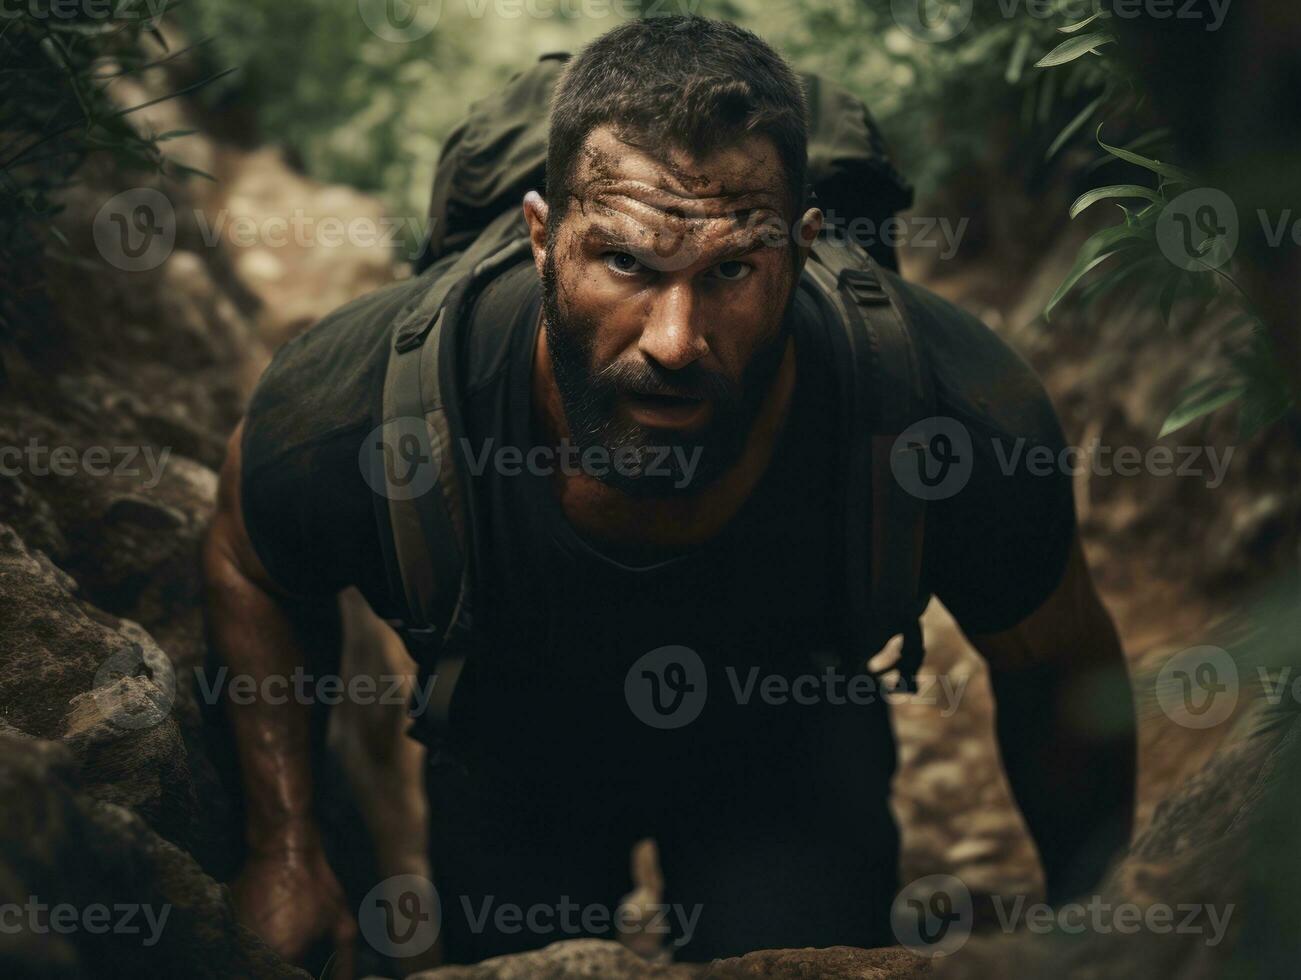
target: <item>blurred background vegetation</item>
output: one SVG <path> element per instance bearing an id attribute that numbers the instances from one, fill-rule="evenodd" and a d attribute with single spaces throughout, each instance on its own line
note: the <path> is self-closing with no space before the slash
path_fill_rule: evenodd
<path id="1" fill-rule="evenodd" d="M 210 0 L 178 7 L 179 20 L 191 37 L 212 38 L 201 54 L 212 72 L 234 64 L 240 71 L 205 90 L 209 105 L 256 105 L 256 140 L 291 147 L 311 175 L 382 193 L 392 207 L 423 212 L 441 141 L 474 100 L 547 52 L 575 49 L 619 22 L 619 11 L 639 7 L 660 12 L 690 11 L 736 21 L 771 41 L 800 67 L 826 75 L 856 92 L 873 109 L 922 196 L 986 153 L 990 129 L 1010 118 L 1024 122 L 1020 148 L 1035 147 L 1038 164 L 1063 123 L 1103 89 L 1107 74 L 1094 64 L 1050 75 L 1030 70 L 1035 58 L 1054 47 L 1064 17 L 978 15 L 974 26 L 953 42 L 937 44 L 913 38 L 895 23 L 888 0 L 774 0 L 537 0 L 533 9 L 558 11 L 555 16 L 508 15 L 514 7 L 475 0 L 443 0 L 432 31 L 397 44 L 372 32 L 355 4 L 313 0 Z"/>
<path id="2" fill-rule="evenodd" d="M 1292 403 L 1287 380 L 1278 371 L 1267 334 L 1231 270 L 1210 262 L 1183 269 L 1163 257 L 1155 230 L 1169 204 L 1197 182 L 1179 166 L 1167 132 L 1155 122 L 1143 87 L 1114 53 L 1107 15 L 1085 0 L 970 5 L 921 0 L 921 31 L 902 25 L 891 0 L 153 0 L 98 0 L 79 4 L 73 16 L 50 16 L 61 0 L 24 0 L 0 25 L 0 102 L 5 108 L 0 174 L 6 189 L 0 250 L 19 263 L 47 245 L 25 232 L 57 210 L 53 193 L 70 183 L 87 156 L 110 153 L 122 168 L 166 168 L 162 144 L 184 133 L 139 133 L 126 122 L 132 108 L 111 100 L 114 81 L 158 63 L 184 62 L 182 86 L 205 110 L 203 124 L 221 139 L 248 146 L 276 145 L 311 177 L 376 193 L 395 217 L 422 217 L 442 141 L 473 102 L 546 52 L 574 50 L 630 13 L 694 12 L 731 19 L 760 33 L 800 66 L 846 85 L 872 109 L 892 146 L 900 168 L 917 186 L 920 213 L 975 215 L 963 248 L 1033 249 L 1066 218 L 1106 205 L 1113 217 L 1081 249 L 1078 263 L 1046 306 L 1048 316 L 1061 301 L 1090 305 L 1124 283 L 1137 301 L 1158 306 L 1169 324 L 1222 313 L 1235 355 L 1211 377 L 1189 377 L 1190 387 L 1171 407 L 1168 431 L 1237 400 L 1244 438 L 1277 420 Z M 186 41 L 180 49 L 164 45 L 158 26 L 164 15 Z M 956 10 L 972 23 L 952 38 L 943 30 L 944 18 Z M 1014 192 L 1001 200 L 990 191 L 989 173 Z M 1221 243 L 1206 233 L 1198 245 L 1210 257 Z M 1060 205 L 1047 188 L 1070 191 Z M 419 220 L 403 222 L 410 237 Z"/>
<path id="3" fill-rule="evenodd" d="M 1289 147 L 1237 182 L 1226 170 L 1247 171 L 1236 117 L 1271 116 L 1257 107 L 1280 104 L 1278 133 L 1297 135 L 1294 72 L 1277 85 L 1278 103 L 1249 98 L 1244 76 L 1272 78 L 1243 53 L 1267 48 L 1268 31 L 1222 49 L 1234 65 L 1172 54 L 1165 72 L 1199 140 L 1220 150 L 1195 160 L 1164 126 L 1181 115 L 1172 99 L 1155 105 L 1157 73 L 1125 59 L 1109 18 L 1090 16 L 1094 0 L 1024 3 L 976 1 L 970 26 L 955 36 L 921 40 L 898 23 L 891 0 L 639 0 L 647 12 L 693 12 L 730 19 L 757 31 L 799 66 L 847 86 L 870 107 L 892 145 L 899 168 L 917 186 L 917 214 L 973 218 L 958 260 L 928 271 L 933 280 L 971 268 L 982 249 L 999 259 L 981 269 L 981 289 L 1015 291 L 1026 268 L 1059 241 L 1080 254 L 1054 293 L 1033 296 L 1034 330 L 1054 338 L 1050 356 L 1074 371 L 1087 361 L 1099 381 L 1082 408 L 1126 437 L 1118 404 L 1131 399 L 1134 416 L 1154 440 L 1168 411 L 1167 432 L 1234 404 L 1242 438 L 1260 431 L 1280 459 L 1295 451 L 1301 423 L 1265 432 L 1292 404 L 1286 371 L 1301 379 L 1301 361 L 1288 357 L 1278 327 L 1295 330 L 1296 265 L 1278 248 L 1221 262 L 1221 241 L 1208 232 L 1194 244 L 1205 261 L 1176 265 L 1162 250 L 1157 227 L 1183 195 L 1208 178 L 1237 196 L 1246 231 L 1249 195 L 1259 186 L 1280 209 L 1297 199 L 1296 166 L 1301 147 Z M 15 318 L 48 330 L 49 320 L 18 310 L 41 296 L 43 263 L 77 261 L 51 220 L 94 164 L 118 173 L 161 172 L 167 179 L 204 181 L 168 156 L 185 145 L 185 130 L 137 126 L 147 102 L 180 94 L 204 135 L 248 150 L 277 145 L 291 163 L 322 184 L 344 184 L 378 195 L 394 217 L 422 218 L 443 140 L 476 100 L 545 53 L 572 50 L 618 23 L 630 0 L 78 0 L 69 17 L 64 0 L 8 0 L 0 11 L 0 341 Z M 1162 387 L 1155 418 L 1127 386 L 1152 362 L 1115 366 L 1135 353 L 1117 334 L 1089 331 L 1124 303 L 1161 315 L 1123 320 L 1151 333 L 1163 319 L 1169 334 L 1153 344 L 1188 389 L 1175 399 Z M 1277 625 L 1232 647 L 1245 666 L 1296 667 L 1297 584 L 1287 581 L 1270 604 L 1250 608 L 1251 622 Z M 1183 547 L 1169 564 L 1239 547 L 1246 530 L 1213 541 L 1209 504 L 1183 496 L 1158 516 Z M 1275 858 L 1289 846 L 1299 802 L 1291 789 L 1276 806 L 1277 835 L 1262 842 L 1253 873 L 1266 900 L 1276 891 Z M 1300 890 L 1292 873 L 1284 900 L 1272 901 L 1287 917 L 1253 926 L 1281 937 L 1293 934 Z M 132 80 L 159 64 L 168 68 L 168 90 L 139 99 L 123 94 Z M 1246 471 L 1267 506 L 1284 481 L 1262 464 Z M 1120 523 L 1112 535 L 1121 568 L 1143 549 Z M 1255 303 L 1274 292 L 1273 337 L 1263 329 Z M 406 37 L 385 37 L 384 22 L 412 14 Z M 1141 574 L 1112 589 L 1150 599 Z M 1232 355 L 1221 365 L 1210 337 L 1198 325 L 1213 327 Z M 1255 278 L 1242 276 L 1239 260 L 1256 261 Z M 1243 528 L 1261 512 L 1242 504 Z M 1243 568 L 1261 559 L 1244 548 Z"/>

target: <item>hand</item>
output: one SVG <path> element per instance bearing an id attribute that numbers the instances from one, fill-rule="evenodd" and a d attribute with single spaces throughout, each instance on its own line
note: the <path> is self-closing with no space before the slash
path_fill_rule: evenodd
<path id="1" fill-rule="evenodd" d="M 333 977 L 351 980 L 357 927 L 343 890 L 318 845 L 301 848 L 266 845 L 251 855 L 241 872 L 231 885 L 238 921 L 258 935 L 286 961 L 298 965 L 317 943 L 328 941 L 336 954 Z"/>

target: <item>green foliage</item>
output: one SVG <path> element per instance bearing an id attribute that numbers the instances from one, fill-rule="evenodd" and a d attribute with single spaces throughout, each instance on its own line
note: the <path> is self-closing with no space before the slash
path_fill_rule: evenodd
<path id="1" fill-rule="evenodd" d="M 930 41 L 912 36 L 897 23 L 890 0 L 803 0 L 799 3 L 762 5 L 758 1 L 741 4 L 740 22 L 760 32 L 803 68 L 820 72 L 852 90 L 872 109 L 893 145 L 901 166 L 924 200 L 972 166 L 989 166 L 1027 177 L 1046 167 L 1069 142 L 1071 125 L 1078 132 L 1092 116 L 1105 86 L 1115 82 L 1092 59 L 1077 56 L 1052 73 L 1033 70 L 1034 57 L 1053 48 L 1058 37 L 1055 28 L 1064 16 L 1034 16 L 1029 4 L 1020 5 L 1010 17 L 995 3 L 973 5 L 971 24 L 951 39 Z M 1041 133 L 1064 131 L 1063 141 L 1042 155 Z M 1042 7 L 1048 13 L 1073 6 L 1067 0 Z M 1000 134 L 1004 120 L 1014 120 L 1020 127 Z"/>
<path id="2" fill-rule="evenodd" d="M 195 171 L 167 160 L 160 144 L 187 134 L 180 132 L 142 133 L 129 118 L 134 112 L 180 93 L 170 93 L 142 104 L 124 105 L 114 98 L 114 86 L 121 80 L 188 54 L 186 50 L 168 51 L 159 23 L 167 8 L 167 0 L 127 0 L 71 7 L 51 0 L 28 0 L 7 9 L 0 27 L 0 104 L 5 110 L 0 126 L 0 275 L 0 328 L 10 330 L 25 302 L 38 292 L 40 262 L 49 236 L 60 237 L 50 221 L 58 212 L 57 193 L 75 182 L 78 169 L 92 156 L 105 154 L 121 172 L 157 172 L 179 177 Z"/>
<path id="3" fill-rule="evenodd" d="M 1162 426 L 1162 437 L 1228 405 L 1237 404 L 1239 437 L 1245 440 L 1281 418 L 1292 406 L 1292 391 L 1286 376 L 1279 370 L 1267 333 L 1248 297 L 1235 281 L 1230 260 L 1237 236 L 1226 223 L 1197 228 L 1185 209 L 1203 186 L 1183 168 L 1137 151 L 1139 147 L 1164 145 L 1165 133 L 1152 131 L 1126 147 L 1111 145 L 1102 138 L 1102 123 L 1096 133 L 1104 162 L 1129 164 L 1149 174 L 1156 186 L 1132 183 L 1096 187 L 1080 196 L 1069 210 L 1072 220 L 1101 201 L 1138 200 L 1137 210 L 1120 203 L 1121 223 L 1095 233 L 1082 245 L 1074 264 L 1044 310 L 1047 318 L 1071 294 L 1086 308 L 1124 284 L 1134 287 L 1134 301 L 1156 303 L 1167 326 L 1175 326 L 1179 303 L 1191 310 L 1190 323 L 1212 314 L 1228 320 L 1223 330 L 1232 350 L 1227 370 L 1185 388 Z M 1058 31 L 1073 35 L 1089 24 L 1094 30 L 1061 43 L 1037 62 L 1037 67 L 1056 69 L 1093 54 L 1107 76 L 1103 93 L 1053 142 L 1053 149 L 1075 134 L 1089 118 L 1098 116 L 1125 122 L 1141 101 L 1123 95 L 1137 88 L 1120 65 L 1099 52 L 1111 39 L 1105 30 L 1108 15 L 1102 11 L 1082 23 L 1061 26 Z M 1179 243 L 1178 230 L 1181 220 L 1194 250 Z M 1172 247 L 1170 228 L 1176 231 Z"/>
<path id="4" fill-rule="evenodd" d="M 475 100 L 546 52 L 575 49 L 618 23 L 623 3 L 575 0 L 532 0 L 534 9 L 613 11 L 607 16 L 507 16 L 484 0 L 443 0 L 435 27 L 407 43 L 383 40 L 368 27 L 355 0 L 208 0 L 180 8 L 188 34 L 214 38 L 205 52 L 211 67 L 238 65 L 241 71 L 204 95 L 209 101 L 257 107 L 258 140 L 290 146 L 312 176 L 379 192 L 397 213 L 422 215 L 442 140 Z M 915 40 L 895 22 L 890 0 L 660 0 L 652 8 L 663 13 L 687 10 L 734 20 L 766 37 L 802 68 L 820 72 L 860 95 L 880 121 L 904 169 L 924 198 L 974 162 L 987 161 L 991 124 L 1010 117 L 1025 124 L 1002 164 L 1024 159 L 1019 142 L 1036 140 L 1044 127 L 1060 127 L 1097 96 L 1108 79 L 1089 59 L 1078 59 L 1055 74 L 1031 71 L 1032 52 L 1048 51 L 1055 36 L 1052 20 L 1023 13 L 1005 18 L 995 5 L 977 5 L 972 26 L 948 42 Z"/>
<path id="5" fill-rule="evenodd" d="M 380 193 L 395 215 L 423 216 L 442 139 L 468 111 L 470 104 L 549 51 L 570 49 L 618 22 L 614 18 L 504 17 L 482 0 L 448 0 L 410 7 L 439 14 L 428 32 L 413 31 L 410 40 L 386 40 L 369 27 L 358 0 L 208 0 L 181 8 L 181 22 L 190 36 L 211 36 L 214 42 L 205 52 L 209 67 L 236 65 L 240 71 L 202 94 L 212 105 L 256 107 L 256 131 L 243 134 L 260 143 L 279 144 L 291 150 L 311 176 Z"/>

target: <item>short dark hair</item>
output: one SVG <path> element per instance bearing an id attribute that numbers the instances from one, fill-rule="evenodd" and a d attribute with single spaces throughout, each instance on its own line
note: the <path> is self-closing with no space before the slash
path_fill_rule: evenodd
<path id="1" fill-rule="evenodd" d="M 616 27 L 586 46 L 567 66 L 554 92 L 550 117 L 546 187 L 553 222 L 558 223 L 568 209 L 573 174 L 584 142 L 594 129 L 609 124 L 621 138 L 653 153 L 671 147 L 699 157 L 734 144 L 748 135 L 765 135 L 773 141 L 784 168 L 797 215 L 806 198 L 807 140 L 806 101 L 798 78 L 780 55 L 754 33 L 730 23 L 696 16 L 660 16 L 633 20 Z"/>

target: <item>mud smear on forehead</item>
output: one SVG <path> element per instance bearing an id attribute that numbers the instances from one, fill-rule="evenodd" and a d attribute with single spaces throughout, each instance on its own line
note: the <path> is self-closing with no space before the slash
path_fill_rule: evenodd
<path id="1" fill-rule="evenodd" d="M 748 149 L 744 140 L 721 145 L 710 152 L 703 170 L 693 167 L 687 150 L 649 148 L 607 129 L 595 131 L 585 142 L 571 199 L 577 201 L 582 212 L 604 197 L 636 191 L 639 204 L 672 219 L 692 219 L 737 216 L 743 221 L 754 212 L 770 212 L 779 219 L 786 199 L 779 160 L 761 140 L 750 139 L 754 152 L 742 156 L 735 151 Z"/>
<path id="2" fill-rule="evenodd" d="M 578 235 L 597 233 L 601 221 L 613 247 L 637 254 L 641 250 L 655 255 L 665 271 L 683 269 L 712 254 L 723 257 L 748 251 L 738 246 L 758 243 L 783 249 L 790 243 L 769 174 L 768 187 L 733 177 L 738 170 L 746 174 L 756 171 L 755 161 L 729 150 L 727 158 L 706 161 L 703 171 L 692 170 L 687 164 L 659 159 L 606 133 L 597 134 L 585 147 L 571 200 L 589 227 L 578 229 Z M 572 256 L 572 241 L 562 250 L 566 257 Z"/>

